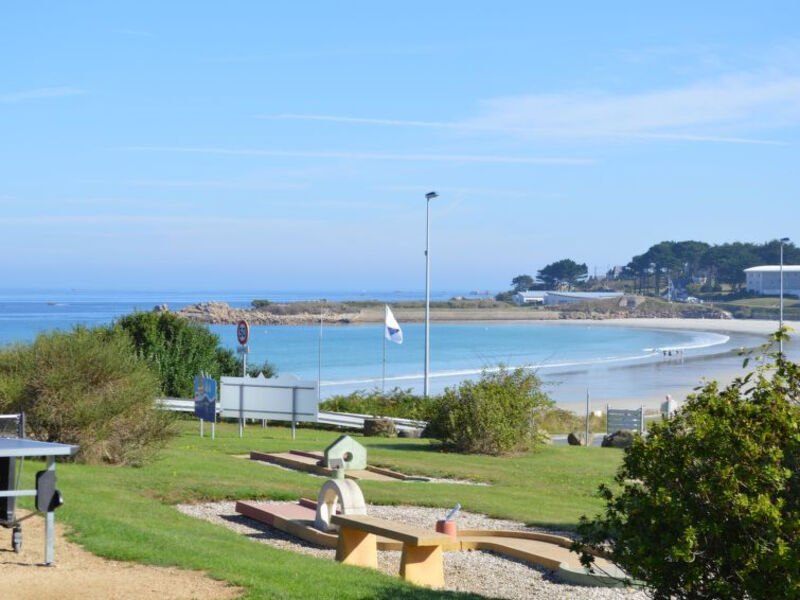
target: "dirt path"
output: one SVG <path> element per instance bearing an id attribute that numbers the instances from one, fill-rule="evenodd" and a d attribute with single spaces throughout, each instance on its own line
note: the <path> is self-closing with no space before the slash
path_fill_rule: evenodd
<path id="1" fill-rule="evenodd" d="M 55 551 L 56 566 L 50 567 L 42 566 L 44 545 L 44 519 L 37 515 L 23 522 L 23 547 L 20 555 L 11 551 L 11 531 L 0 528 L 0 564 L 1 598 L 11 600 L 132 600 L 136 599 L 181 600 L 231 599 L 241 595 L 242 590 L 212 579 L 199 572 L 107 560 L 94 555 L 65 539 L 63 527 L 57 523 L 56 528 Z"/>

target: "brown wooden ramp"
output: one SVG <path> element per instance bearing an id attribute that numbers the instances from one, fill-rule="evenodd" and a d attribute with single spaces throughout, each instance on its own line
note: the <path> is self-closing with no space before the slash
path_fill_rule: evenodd
<path id="1" fill-rule="evenodd" d="M 500 530 L 461 530 L 456 541 L 441 546 L 443 551 L 464 550 L 486 550 L 541 566 L 556 573 L 565 582 L 581 585 L 618 587 L 626 577 L 625 573 L 608 560 L 599 557 L 595 559 L 597 574 L 591 574 L 582 566 L 578 555 L 569 549 L 572 540 L 562 536 L 535 532 Z M 313 500 L 301 499 L 300 504 L 277 504 L 242 501 L 236 503 L 236 512 L 313 543 L 333 548 L 337 547 L 338 534 L 318 531 L 313 527 L 316 505 Z M 375 530 L 377 534 L 377 549 L 398 551 L 403 548 L 403 542 L 394 535 L 394 539 L 381 534 L 386 532 Z M 391 524 L 396 528 L 404 527 L 399 524 Z M 360 517 L 360 519 L 370 521 L 369 517 Z M 440 535 L 430 531 L 431 536 Z"/>
<path id="2" fill-rule="evenodd" d="M 267 453 L 256 451 L 250 451 L 250 459 L 276 464 L 284 467 L 323 476 L 334 477 L 334 471 L 318 464 L 323 458 L 323 454 L 319 452 L 309 452 L 292 450 L 285 453 Z M 368 470 L 346 470 L 345 475 L 348 479 L 358 480 L 395 481 L 409 479 L 408 476 L 385 469 L 370 466 Z M 416 480 L 420 480 L 425 478 L 410 478 Z"/>

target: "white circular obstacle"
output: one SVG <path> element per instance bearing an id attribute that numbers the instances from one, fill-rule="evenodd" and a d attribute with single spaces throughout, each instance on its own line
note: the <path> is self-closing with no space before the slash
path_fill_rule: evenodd
<path id="1" fill-rule="evenodd" d="M 332 479 L 325 482 L 320 490 L 317 501 L 317 507 L 314 525 L 316 529 L 323 531 L 334 531 L 339 528 L 331 523 L 331 517 L 337 513 L 337 505 L 339 509 L 338 514 L 349 515 L 366 515 L 366 506 L 362 492 L 360 488 L 355 481 L 348 479 Z"/>

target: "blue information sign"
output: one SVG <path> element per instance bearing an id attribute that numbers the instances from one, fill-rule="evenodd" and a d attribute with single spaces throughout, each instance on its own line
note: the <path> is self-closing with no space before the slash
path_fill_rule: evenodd
<path id="1" fill-rule="evenodd" d="M 211 422 L 215 421 L 217 393 L 217 383 L 215 379 L 204 375 L 195 375 L 194 380 L 195 401 L 194 412 L 195 416 L 205 421 Z"/>

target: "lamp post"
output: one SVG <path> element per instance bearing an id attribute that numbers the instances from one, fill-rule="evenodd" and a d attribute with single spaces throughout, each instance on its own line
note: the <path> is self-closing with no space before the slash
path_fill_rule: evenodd
<path id="1" fill-rule="evenodd" d="M 656 263 L 652 262 L 650 264 L 650 272 L 652 272 L 654 276 L 654 289 L 656 297 L 657 295 L 657 278 Z"/>
<path id="2" fill-rule="evenodd" d="M 779 325 L 779 329 L 783 329 L 783 298 L 784 288 L 783 265 L 783 247 L 785 243 L 789 241 L 788 237 L 780 238 L 780 263 L 779 276 L 780 280 Z M 782 337 L 779 341 L 779 352 L 782 357 L 783 354 L 783 341 Z"/>
<path id="3" fill-rule="evenodd" d="M 425 332 L 424 367 L 424 391 L 423 395 L 427 398 L 429 393 L 429 352 L 430 330 L 430 258 L 429 254 L 430 230 L 430 218 L 429 214 L 430 201 L 438 197 L 438 194 L 434 191 L 425 194 L 426 202 L 426 244 L 425 249 L 426 269 Z"/>

